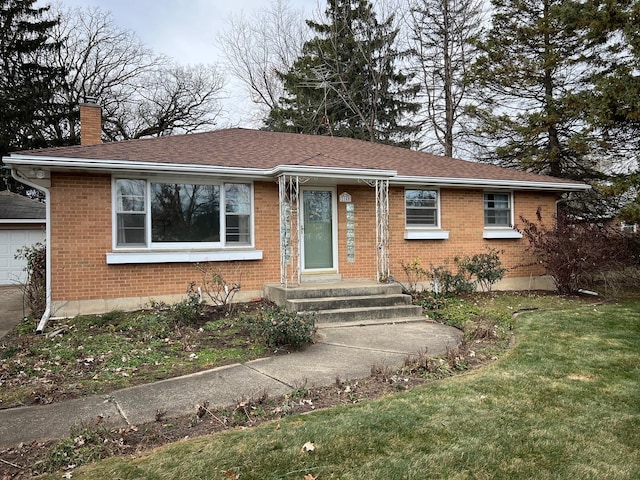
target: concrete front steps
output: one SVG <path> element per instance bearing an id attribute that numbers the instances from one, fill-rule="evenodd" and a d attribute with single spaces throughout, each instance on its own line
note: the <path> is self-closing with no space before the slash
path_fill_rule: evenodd
<path id="1" fill-rule="evenodd" d="M 265 297 L 293 312 L 313 312 L 316 324 L 331 323 L 386 323 L 424 320 L 421 307 L 411 304 L 411 297 L 402 293 L 402 287 L 398 284 L 379 284 L 372 282 L 342 281 L 322 284 L 315 283 L 303 284 L 296 287 L 284 287 L 278 284 L 269 284 L 264 287 Z"/>

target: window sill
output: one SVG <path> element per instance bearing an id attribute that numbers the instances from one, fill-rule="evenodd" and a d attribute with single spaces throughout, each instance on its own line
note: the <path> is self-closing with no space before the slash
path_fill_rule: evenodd
<path id="1" fill-rule="evenodd" d="M 449 238 L 449 231 L 439 230 L 440 229 L 426 230 L 420 230 L 406 229 L 404 237 L 407 240 L 445 240 Z"/>
<path id="2" fill-rule="evenodd" d="M 516 230 L 509 228 L 497 228 L 493 229 L 489 228 L 485 228 L 483 232 L 483 239 L 520 239 L 523 237 L 521 233 Z"/>
<path id="3" fill-rule="evenodd" d="M 111 252 L 106 254 L 106 263 L 111 265 L 124 264 L 142 264 L 165 263 L 187 263 L 210 262 L 235 261 L 248 260 L 261 260 L 264 253 L 260 250 L 220 250 L 218 251 L 171 251 L 164 252 L 160 251 L 124 252 Z"/>

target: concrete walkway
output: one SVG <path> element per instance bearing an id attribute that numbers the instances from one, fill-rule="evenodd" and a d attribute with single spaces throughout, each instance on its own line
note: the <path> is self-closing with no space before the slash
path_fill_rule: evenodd
<path id="1" fill-rule="evenodd" d="M 407 355 L 426 349 L 429 354 L 436 355 L 445 353 L 447 348 L 457 345 L 461 339 L 461 332 L 453 328 L 425 321 L 397 321 L 393 323 L 345 324 L 327 324 L 318 326 L 320 341 L 299 352 L 232 365 L 155 383 L 120 390 L 107 395 L 97 395 L 49 405 L 0 410 L 0 446 L 14 445 L 23 442 L 61 438 L 69 434 L 70 427 L 83 421 L 92 422 L 102 415 L 107 425 L 117 427 L 154 421 L 157 409 L 166 410 L 168 418 L 193 413 L 197 405 L 207 400 L 212 407 L 224 407 L 235 404 L 241 398 L 251 398 L 265 391 L 272 397 L 287 393 L 306 382 L 308 387 L 329 385 L 335 382 L 336 377 L 345 380 L 368 377 L 373 364 L 382 364 L 392 367 L 400 367 Z"/>
<path id="2" fill-rule="evenodd" d="M 22 287 L 18 286 L 0 286 L 0 339 L 4 336 L 17 325 L 21 322 L 26 313 L 23 307 L 23 294 Z"/>

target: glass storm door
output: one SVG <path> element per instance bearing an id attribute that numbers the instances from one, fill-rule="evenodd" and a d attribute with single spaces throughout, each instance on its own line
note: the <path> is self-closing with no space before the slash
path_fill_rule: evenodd
<path id="1" fill-rule="evenodd" d="M 309 189 L 303 191 L 303 223 L 303 270 L 324 269 L 334 269 L 333 210 L 333 190 Z"/>

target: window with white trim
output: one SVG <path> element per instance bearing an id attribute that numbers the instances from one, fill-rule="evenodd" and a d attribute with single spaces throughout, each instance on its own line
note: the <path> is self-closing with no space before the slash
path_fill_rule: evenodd
<path id="1" fill-rule="evenodd" d="M 484 221 L 485 227 L 497 227 L 512 228 L 511 193 L 484 192 Z"/>
<path id="2" fill-rule="evenodd" d="M 249 246 L 252 242 L 251 222 L 252 202 L 252 188 L 250 184 L 240 183 L 178 183 L 153 181 L 142 179 L 116 179 L 115 183 L 116 237 L 116 246 L 123 248 L 147 247 L 154 248 L 194 248 L 236 246 Z"/>
<path id="3" fill-rule="evenodd" d="M 405 189 L 405 214 L 407 227 L 438 227 L 438 191 L 427 189 Z"/>

